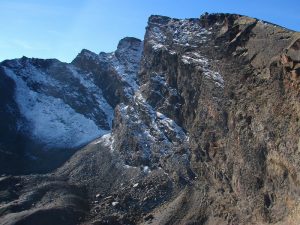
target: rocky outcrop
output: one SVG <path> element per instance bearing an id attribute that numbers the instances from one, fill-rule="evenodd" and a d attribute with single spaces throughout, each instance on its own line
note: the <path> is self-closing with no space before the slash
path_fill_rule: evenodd
<path id="1" fill-rule="evenodd" d="M 297 64 L 296 53 L 292 53 L 296 47 L 294 39 L 297 34 L 279 27 L 249 18 L 235 15 L 208 15 L 203 17 L 198 21 L 190 22 L 189 38 L 198 33 L 192 30 L 199 22 L 207 32 L 208 38 L 204 39 L 205 47 L 195 43 L 195 37 L 185 43 L 182 53 L 172 46 L 173 37 L 168 38 L 169 27 L 178 21 L 171 20 L 152 25 L 151 20 L 147 31 L 160 29 L 160 37 L 165 36 L 159 43 L 152 44 L 150 35 L 150 45 L 149 54 L 151 58 L 154 53 L 150 53 L 159 45 L 158 51 L 161 59 L 157 56 L 152 58 L 158 61 L 146 59 L 147 63 L 154 63 L 149 66 L 153 71 L 146 69 L 144 74 L 152 79 L 154 73 L 163 74 L 165 81 L 178 81 L 166 83 L 174 86 L 183 100 L 180 111 L 183 115 L 175 118 L 189 134 L 189 143 L 191 150 L 191 164 L 194 172 L 198 178 L 194 182 L 196 186 L 203 187 L 200 196 L 197 190 L 189 190 L 188 196 L 195 195 L 202 198 L 201 203 L 190 200 L 173 212 L 174 218 L 167 213 L 167 219 L 159 213 L 162 223 L 181 224 L 200 220 L 204 224 L 223 224 L 274 223 L 283 219 L 297 204 L 295 191 L 297 184 L 297 178 L 293 179 L 292 175 L 298 160 L 297 148 L 298 138 L 296 134 L 299 127 L 297 120 L 298 91 L 295 81 L 291 81 L 296 69 L 282 66 L 282 56 L 288 64 Z M 275 167 L 279 161 L 285 162 L 280 173 Z M 184 25 L 173 28 L 181 34 L 185 31 L 180 30 Z M 162 106 L 164 111 L 171 111 L 166 107 Z M 188 211 L 181 212 L 186 206 Z M 291 54 L 283 57 L 282 54 Z M 166 95 L 162 94 L 164 100 Z"/>
<path id="2" fill-rule="evenodd" d="M 138 70 L 141 53 L 141 41 L 134 38 L 126 38 L 121 40 L 116 53 L 102 53 L 98 55 L 87 50 L 83 50 L 70 65 L 54 59 L 47 60 L 23 58 L 12 60 L 7 60 L 1 63 L 1 96 L 1 116 L 0 173 L 20 174 L 35 172 L 46 172 L 61 165 L 74 151 L 98 137 L 111 131 L 114 107 L 121 102 L 126 102 L 136 88 L 136 74 Z M 11 164 L 18 165 L 12 168 Z"/>
<path id="3" fill-rule="evenodd" d="M 299 81 L 300 49 L 299 34 L 273 24 L 244 16 L 228 14 L 206 14 L 197 19 L 182 20 L 159 16 L 150 16 L 143 43 L 135 38 L 121 39 L 116 52 L 96 54 L 84 49 L 71 64 L 60 65 L 57 61 L 38 61 L 34 63 L 35 68 L 42 63 L 51 76 L 65 74 L 64 69 L 56 70 L 51 66 L 72 68 L 82 75 L 77 79 L 92 83 L 81 98 L 89 100 L 99 89 L 106 102 L 114 111 L 111 124 L 106 116 L 90 117 L 98 127 L 108 132 L 77 152 L 62 166 L 50 174 L 2 178 L 0 197 L 0 216 L 6 224 L 17 224 L 32 223 L 55 213 L 58 224 L 142 224 L 204 224 L 209 225 L 224 224 L 297 224 L 299 208 L 299 127 Z M 91 101 L 80 105 L 83 109 L 79 113 L 86 116 L 104 112 L 105 107 L 95 107 Z M 7 97 L 0 100 L 11 106 L 16 115 L 23 114 L 9 87 Z M 14 82 L 6 74 L 0 85 L 15 88 Z M 76 111 L 77 105 L 66 96 L 63 100 Z M 2 110 L 2 112 L 14 126 L 14 116 Z M 11 68 L 4 62 L 1 67 L 4 74 Z M 76 87 L 76 82 L 71 79 L 65 82 L 72 88 Z M 18 75 L 30 85 L 30 76 Z M 2 138 L 7 141 L 15 132 L 13 128 L 10 133 Z M 36 90 L 46 91 L 42 83 Z M 29 192 L 36 193 L 34 198 L 28 197 Z M 36 187 L 37 180 L 41 185 Z M 67 211 L 67 217 L 62 216 Z"/>

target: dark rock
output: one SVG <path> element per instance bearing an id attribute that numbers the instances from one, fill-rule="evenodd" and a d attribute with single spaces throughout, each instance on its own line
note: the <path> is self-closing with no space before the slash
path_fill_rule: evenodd
<path id="1" fill-rule="evenodd" d="M 14 148 L 14 144 L 30 143 L 35 146 L 35 151 L 28 147 L 23 150 L 37 153 L 43 145 L 16 128 L 23 113 L 14 96 L 17 89 L 13 76 L 7 72 L 7 68 L 15 72 L 35 92 L 62 99 L 76 112 L 94 121 L 97 126 L 109 133 L 97 139 L 78 151 L 61 166 L 49 166 L 57 169 L 52 173 L 44 175 L 6 176 L 0 179 L 0 219 L 6 224 L 192 224 L 275 224 L 280 225 L 299 224 L 299 176 L 300 166 L 299 115 L 300 111 L 299 102 L 300 80 L 299 33 L 256 19 L 234 14 L 206 14 L 197 19 L 182 20 L 154 15 L 149 18 L 144 41 L 129 37 L 121 40 L 115 52 L 96 54 L 84 49 L 70 65 L 54 60 L 23 59 L 1 62 L 0 101 L 6 107 L 0 108 L 1 123 L 0 132 L 0 173 L 20 173 L 24 167 L 14 170 L 12 165 L 25 159 L 21 148 Z M 109 120 L 104 107 L 99 107 L 93 92 L 73 77 L 68 70 L 69 66 L 75 69 L 87 81 L 92 83 L 91 89 L 95 88 L 103 94 L 103 98 L 114 111 L 113 122 Z M 26 72 L 30 66 L 63 83 L 63 87 L 50 87 L 41 82 L 33 82 Z M 64 89 L 77 94 L 75 98 L 61 91 Z M 31 171 L 39 172 L 36 166 Z"/>

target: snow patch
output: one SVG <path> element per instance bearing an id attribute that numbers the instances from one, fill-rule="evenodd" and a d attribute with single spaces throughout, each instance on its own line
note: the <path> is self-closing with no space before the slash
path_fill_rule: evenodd
<path id="1" fill-rule="evenodd" d="M 143 172 L 147 174 L 151 172 L 150 168 L 147 166 L 143 166 Z"/>
<path id="2" fill-rule="evenodd" d="M 117 206 L 119 203 L 120 202 L 112 202 L 112 206 Z"/>
<path id="3" fill-rule="evenodd" d="M 161 113 L 156 111 L 152 106 L 148 104 L 146 100 L 143 96 L 140 89 L 134 95 L 132 104 L 136 105 L 133 107 L 122 104 L 119 106 L 119 110 L 120 114 L 128 127 L 135 132 L 135 137 L 138 141 L 143 151 L 143 157 L 148 158 L 155 152 L 159 151 L 161 155 L 167 154 L 167 151 L 171 151 L 173 147 L 186 143 L 187 137 L 184 131 L 181 127 L 176 124 L 176 122 Z M 159 142 L 160 149 L 155 149 L 155 148 Z M 160 80 L 163 82 L 163 79 Z"/>
<path id="4" fill-rule="evenodd" d="M 153 23 L 149 26 L 147 36 L 149 36 L 149 43 L 154 51 L 163 50 L 167 50 L 172 49 L 172 45 L 183 47 L 196 48 L 208 41 L 208 37 L 213 33 L 209 30 L 208 30 L 201 26 L 197 19 L 193 20 L 185 19 L 180 20 L 172 19 L 166 24 Z M 170 50 L 170 54 L 176 54 L 176 52 Z"/>
<path id="5" fill-rule="evenodd" d="M 43 143 L 49 148 L 56 147 L 56 148 L 77 147 L 87 143 L 92 140 L 108 132 L 107 131 L 99 129 L 93 120 L 87 118 L 76 112 L 61 99 L 50 96 L 31 90 L 26 83 L 21 77 L 16 75 L 13 71 L 5 67 L 4 67 L 6 74 L 14 80 L 16 85 L 15 98 L 21 112 L 29 123 L 31 127 L 25 128 L 30 132 L 32 137 Z"/>
<path id="6" fill-rule="evenodd" d="M 108 134 L 105 134 L 100 138 L 96 140 L 93 142 L 91 143 L 95 145 L 97 144 L 101 144 L 100 143 L 107 147 L 112 151 L 114 150 L 113 147 L 114 143 L 114 139 L 112 134 L 110 133 L 106 133 Z"/>
<path id="7" fill-rule="evenodd" d="M 191 64 L 195 65 L 199 67 L 199 69 L 203 71 L 203 75 L 211 80 L 215 82 L 216 85 L 220 87 L 224 87 L 224 80 L 222 76 L 219 72 L 215 71 L 210 68 L 209 60 L 198 53 L 191 53 L 183 55 L 181 59 L 184 64 Z"/>

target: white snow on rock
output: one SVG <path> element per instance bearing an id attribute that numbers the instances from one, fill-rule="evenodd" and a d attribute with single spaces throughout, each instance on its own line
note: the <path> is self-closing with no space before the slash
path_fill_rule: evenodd
<path id="1" fill-rule="evenodd" d="M 112 202 L 112 206 L 117 206 L 119 203 L 120 202 Z"/>
<path id="2" fill-rule="evenodd" d="M 149 167 L 150 166 L 144 166 L 143 168 L 143 172 L 147 174 L 150 173 L 151 173 L 151 171 Z"/>
<path id="3" fill-rule="evenodd" d="M 112 134 L 110 133 L 106 133 L 108 134 L 105 134 L 101 137 L 98 139 L 92 142 L 94 143 L 91 144 L 98 144 L 100 143 L 107 147 L 109 147 L 110 150 L 113 151 L 114 138 Z"/>
<path id="4" fill-rule="evenodd" d="M 135 94 L 133 101 L 134 107 L 122 104 L 119 105 L 119 110 L 123 119 L 124 123 L 128 126 L 136 133 L 135 137 L 138 141 L 143 151 L 144 157 L 149 158 L 154 151 L 158 151 L 155 148 L 159 142 L 160 147 L 159 154 L 168 154 L 169 151 L 172 151 L 172 147 L 175 147 L 182 144 L 187 144 L 188 137 L 187 136 L 182 128 L 176 124 L 176 122 L 161 113 L 156 111 L 151 105 L 149 105 L 139 89 Z"/>
<path id="5" fill-rule="evenodd" d="M 176 134 L 176 137 L 179 139 L 183 138 L 184 140 L 186 137 L 186 135 L 181 127 L 177 125 L 175 121 L 167 117 L 163 114 L 159 112 L 156 112 L 157 120 L 159 124 Z"/>
<path id="6" fill-rule="evenodd" d="M 124 167 L 126 169 L 137 169 L 139 167 L 132 166 L 125 164 Z"/>
<path id="7" fill-rule="evenodd" d="M 209 79 L 215 82 L 216 85 L 220 87 L 224 87 L 224 80 L 222 76 L 219 72 L 212 70 L 208 59 L 202 56 L 198 53 L 194 52 L 195 53 L 186 53 L 184 56 L 183 54 L 181 59 L 184 64 L 192 64 L 198 67 L 202 71 L 204 76 Z"/>
<path id="8" fill-rule="evenodd" d="M 85 88 L 90 95 L 93 95 L 96 99 L 99 105 L 99 107 L 105 114 L 110 127 L 112 126 L 112 122 L 114 115 L 114 109 L 109 105 L 104 97 L 103 98 L 102 90 L 97 86 L 95 84 L 91 74 L 80 74 L 77 70 L 75 66 L 69 65 L 68 68 L 71 72 L 74 78 L 78 79 L 80 82 Z"/>
<path id="9" fill-rule="evenodd" d="M 165 45 L 153 42 L 154 41 L 149 41 L 152 42 L 152 47 L 155 51 L 158 50 L 162 49 L 167 50 L 167 47 Z"/>
<path id="10" fill-rule="evenodd" d="M 10 66 L 13 68 L 20 68 L 21 71 L 23 71 L 19 74 L 17 75 L 20 77 L 24 80 L 26 80 L 26 83 L 30 84 L 35 83 L 45 85 L 51 85 L 55 87 L 57 87 L 61 85 L 58 81 L 53 78 L 49 76 L 45 73 L 39 70 L 30 63 L 26 62 L 25 61 L 25 65 L 23 65 L 18 61 L 20 60 L 14 60 L 9 62 L 9 66 Z"/>
<path id="11" fill-rule="evenodd" d="M 110 60 L 115 70 L 121 78 L 123 82 L 124 80 L 128 85 L 128 87 L 125 87 L 125 92 L 127 95 L 127 97 L 131 97 L 133 94 L 138 88 L 139 87 L 137 83 L 137 74 L 139 67 L 140 60 L 142 55 L 143 47 L 143 42 L 137 43 L 133 46 L 127 41 L 121 41 L 116 52 L 112 54 L 112 56 Z M 115 56 L 118 52 L 119 57 Z"/>
<path id="12" fill-rule="evenodd" d="M 75 111 L 61 99 L 50 96 L 34 91 L 27 86 L 27 84 L 22 77 L 18 76 L 11 70 L 7 68 L 4 68 L 7 75 L 14 80 L 16 85 L 15 96 L 16 101 L 22 114 L 30 124 L 30 127 L 24 128 L 31 133 L 31 136 L 47 146 L 45 148 L 69 148 L 81 146 L 106 133 L 107 131 L 99 129 L 93 120 L 89 119 Z M 34 79 L 38 74 L 33 73 L 30 79 Z M 46 81 L 51 82 L 50 78 Z"/>
<path id="13" fill-rule="evenodd" d="M 136 74 L 136 73 L 132 67 L 134 66 L 132 64 L 124 65 L 113 55 L 112 59 L 111 60 L 113 66 L 118 75 L 121 77 L 122 81 L 125 81 L 134 91 L 138 89 Z"/>
<path id="14" fill-rule="evenodd" d="M 144 112 L 146 111 L 148 116 L 150 117 L 151 121 L 150 127 L 145 129 L 144 132 L 148 132 L 148 136 L 155 140 L 158 138 L 162 139 L 168 142 L 170 142 L 169 138 L 165 136 L 168 134 L 166 133 L 172 133 L 177 139 L 182 141 L 186 140 L 186 135 L 182 128 L 181 127 L 177 125 L 175 121 L 167 117 L 163 114 L 154 110 L 146 101 L 140 91 L 139 91 L 135 93 L 137 94 L 135 99 L 138 104 L 140 104 L 140 107 L 144 107 Z M 153 136 L 151 133 L 155 134 L 156 138 L 153 138 Z"/>
<path id="15" fill-rule="evenodd" d="M 97 64 L 104 61 L 110 64 L 116 73 L 120 78 L 127 86 L 125 84 L 125 92 L 127 97 L 131 97 L 138 88 L 137 79 L 137 74 L 139 67 L 140 60 L 142 55 L 143 47 L 143 41 L 139 45 L 131 46 L 130 42 L 121 41 L 121 43 L 116 52 L 104 53 L 102 52 L 98 55 L 94 53 L 87 51 L 84 52 L 84 56 L 92 60 Z M 118 58 L 116 53 L 117 51 L 119 56 Z"/>
<path id="16" fill-rule="evenodd" d="M 196 21 L 197 19 L 193 20 L 185 19 L 177 20 L 179 19 L 170 19 L 168 23 L 164 24 L 152 23 L 148 30 L 148 35 L 150 39 L 149 42 L 154 50 L 155 51 L 163 49 L 164 50 L 168 50 L 170 47 L 170 45 L 174 45 L 186 47 L 190 47 L 195 48 L 207 41 L 207 38 L 212 32 L 204 28 Z M 174 52 L 172 51 L 169 53 L 174 54 Z"/>
<path id="17" fill-rule="evenodd" d="M 199 25 L 201 24 L 196 23 L 195 21 L 185 20 L 180 20 L 175 23 L 176 29 L 174 33 L 174 37 L 173 38 L 175 43 L 180 44 L 184 44 L 187 46 L 191 46 L 191 45 L 196 47 L 195 44 L 196 43 L 200 44 L 205 42 L 208 34 L 209 35 L 212 33 Z"/>
<path id="18" fill-rule="evenodd" d="M 279 26 L 278 25 L 270 23 L 266 21 L 260 20 L 258 20 L 258 24 L 260 24 L 264 26 L 271 26 L 275 28 Z"/>

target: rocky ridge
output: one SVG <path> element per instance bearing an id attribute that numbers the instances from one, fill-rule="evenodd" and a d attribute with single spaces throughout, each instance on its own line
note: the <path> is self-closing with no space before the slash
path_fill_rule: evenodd
<path id="1" fill-rule="evenodd" d="M 44 152 L 73 151 L 96 137 L 100 137 L 78 151 L 66 162 L 54 171 L 45 175 L 3 176 L 0 181 L 0 218 L 3 224 L 57 224 L 173 224 L 297 224 L 299 217 L 299 136 L 299 116 L 300 34 L 263 21 L 243 16 L 228 14 L 206 14 L 197 19 L 176 19 L 160 16 L 150 16 L 143 42 L 134 38 L 121 39 L 116 52 L 96 54 L 84 49 L 70 65 L 54 60 L 21 59 L 1 62 L 1 84 L 5 94 L 0 96 L 6 107 L 0 112 L 6 122 L 1 129 L 1 153 L 11 160 L 23 159 L 23 151 L 42 160 Z M 17 143 L 30 143 L 30 147 L 14 146 L 16 136 L 20 138 Z M 42 124 L 36 114 L 46 103 L 46 107 L 42 112 Z M 50 126 L 46 134 L 39 130 L 39 125 Z M 22 154 L 10 151 L 21 148 Z M 10 158 L 11 152 L 19 157 Z M 9 171 L 7 164 L 2 171 Z M 64 156 L 59 160 L 63 161 L 68 157 Z M 74 138 L 77 142 L 65 138 Z"/>

